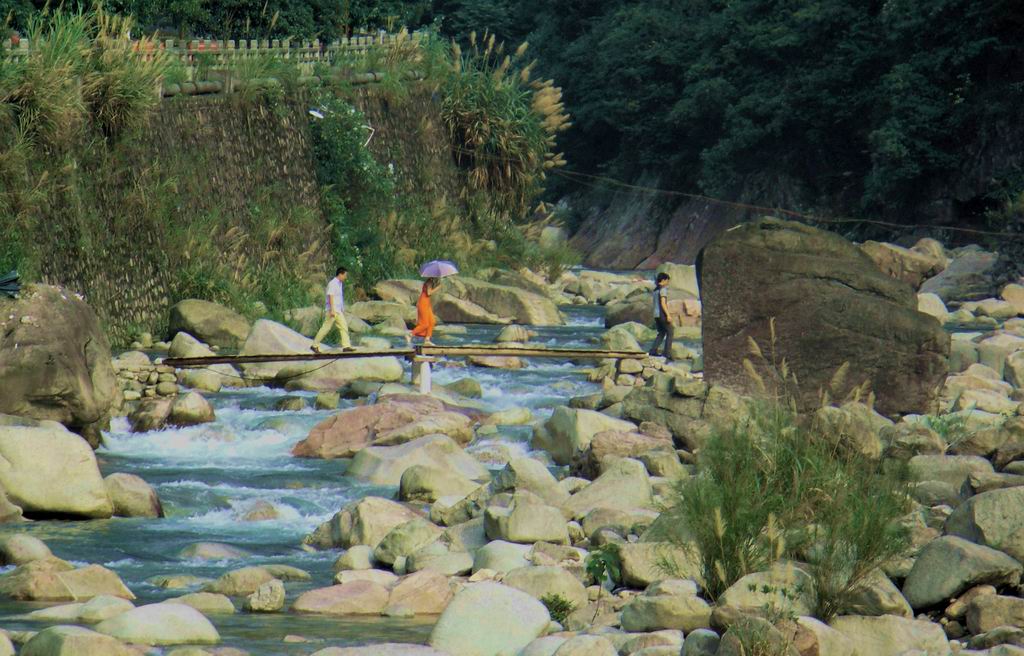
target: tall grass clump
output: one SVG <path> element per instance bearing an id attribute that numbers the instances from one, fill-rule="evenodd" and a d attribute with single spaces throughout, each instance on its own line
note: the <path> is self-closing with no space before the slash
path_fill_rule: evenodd
<path id="1" fill-rule="evenodd" d="M 133 41 L 130 35 L 133 23 L 130 17 L 108 13 L 98 4 L 88 21 L 90 31 L 86 56 L 86 71 L 82 81 L 82 94 L 90 117 L 96 127 L 108 138 L 113 138 L 144 125 L 148 115 L 160 103 L 159 86 L 173 68 L 172 59 L 150 38 L 144 36 Z"/>
<path id="2" fill-rule="evenodd" d="M 234 225 L 218 212 L 209 212 L 185 221 L 180 220 L 173 223 L 169 237 L 169 257 L 175 264 L 173 283 L 173 299 L 200 298 L 218 302 L 252 317 L 268 315 L 280 322 L 288 310 L 313 303 L 324 274 L 322 263 L 323 240 L 318 237 L 322 221 L 317 213 L 307 208 L 283 206 L 268 194 L 249 203 L 247 225 Z"/>
<path id="3" fill-rule="evenodd" d="M 132 18 L 109 14 L 99 4 L 90 12 L 58 10 L 33 15 L 28 30 L 32 48 L 28 57 L 9 67 L 7 88 L 0 100 L 16 116 L 16 120 L 34 144 L 48 150 L 63 150 L 75 144 L 93 127 L 106 137 L 114 137 L 143 123 L 147 115 L 159 102 L 159 85 L 172 67 L 170 59 L 150 38 L 129 39 Z"/>
<path id="4" fill-rule="evenodd" d="M 84 168 L 80 152 L 101 154 L 112 141 L 142 125 L 159 100 L 158 87 L 172 67 L 168 57 L 147 38 L 129 40 L 131 19 L 107 14 L 100 4 L 90 11 L 46 10 L 32 14 L 26 31 L 32 46 L 26 57 L 8 58 L 0 51 L 0 234 L 5 235 L 0 250 L 0 263 L 7 268 L 18 267 L 28 280 L 40 276 L 40 260 L 45 256 L 35 247 L 45 223 L 37 219 L 62 203 L 61 198 L 73 194 L 80 170 Z M 72 203 L 72 211 L 81 212 L 81 207 Z"/>
<path id="5" fill-rule="evenodd" d="M 532 76 L 534 63 L 524 64 L 524 57 L 528 46 L 525 42 L 513 52 L 506 53 L 504 44 L 496 42 L 495 35 L 486 33 L 479 40 L 474 32 L 470 37 L 471 49 L 464 53 L 457 44 L 452 43 L 452 70 L 442 85 L 442 114 L 447 127 L 455 160 L 466 172 L 470 188 L 487 194 L 495 211 L 512 220 L 525 220 L 534 200 L 543 188 L 545 171 L 566 164 L 563 155 L 554 152 L 557 135 L 571 125 L 561 100 L 561 90 L 550 80 L 535 80 Z"/>
<path id="6" fill-rule="evenodd" d="M 767 569 L 777 560 L 790 559 L 804 563 L 815 583 L 818 601 L 816 615 L 825 621 L 842 611 L 852 592 L 874 571 L 906 550 L 908 537 L 897 521 L 910 509 L 905 472 L 893 470 L 843 444 L 808 417 L 798 415 L 786 386 L 765 386 L 761 397 L 749 402 L 746 418 L 714 433 L 699 455 L 697 475 L 677 483 L 672 507 L 666 511 L 671 524 L 685 529 L 665 536 L 679 547 L 698 550 L 706 590 L 714 599 L 746 574 Z M 777 379 L 793 385 L 792 377 L 780 374 Z M 755 355 L 767 359 L 758 348 Z"/>

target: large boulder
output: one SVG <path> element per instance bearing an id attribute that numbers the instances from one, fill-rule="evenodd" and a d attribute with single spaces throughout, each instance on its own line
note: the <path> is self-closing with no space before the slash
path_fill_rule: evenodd
<path id="1" fill-rule="evenodd" d="M 636 324 L 649 328 L 654 326 L 653 302 L 650 294 L 644 293 L 611 303 L 607 307 L 605 318 L 605 328 L 611 328 L 627 324 L 632 325 Z M 702 310 L 700 301 L 692 297 L 690 293 L 675 289 L 669 289 L 667 307 L 676 324 L 675 339 L 692 338 L 684 328 L 697 326 L 701 323 Z"/>
<path id="2" fill-rule="evenodd" d="M 472 419 L 465 414 L 451 410 L 441 400 L 421 395 L 392 395 L 381 400 L 376 404 L 349 409 L 333 415 L 314 427 L 306 438 L 293 447 L 292 454 L 299 457 L 340 458 L 351 457 L 369 445 L 390 446 L 404 443 L 428 435 L 445 434 L 460 444 L 467 444 L 472 438 Z"/>
<path id="3" fill-rule="evenodd" d="M 400 303 L 406 305 L 415 305 L 421 292 L 423 281 L 411 279 L 395 279 L 380 281 L 374 285 L 373 290 L 374 295 L 383 301 L 396 303 Z"/>
<path id="4" fill-rule="evenodd" d="M 512 457 L 504 468 L 494 474 L 493 486 L 496 491 L 506 491 L 525 490 L 535 495 L 548 504 L 554 506 L 559 506 L 568 499 L 569 494 L 561 487 L 547 466 L 537 460 L 524 457 Z"/>
<path id="5" fill-rule="evenodd" d="M 599 474 L 602 460 L 609 456 L 642 459 L 656 453 L 669 453 L 678 461 L 672 440 L 661 437 L 654 437 L 634 432 L 603 431 L 594 435 L 588 448 L 578 454 L 573 463 L 573 471 L 586 478 L 594 478 Z"/>
<path id="6" fill-rule="evenodd" d="M 37 560 L 53 557 L 52 553 L 47 545 L 41 540 L 33 536 L 22 533 L 18 533 L 0 538 L 0 565 L 22 565 Z"/>
<path id="7" fill-rule="evenodd" d="M 497 656 L 501 654 L 515 654 L 533 640 L 543 634 L 550 621 L 549 613 L 543 605 L 528 594 L 505 585 L 488 582 L 469 585 L 458 593 L 443 612 L 434 627 L 429 640 L 430 646 L 453 656 Z"/>
<path id="8" fill-rule="evenodd" d="M 24 645 L 19 653 L 23 656 L 134 656 L 137 652 L 113 637 L 78 626 L 61 625 L 46 628 L 33 635 Z"/>
<path id="9" fill-rule="evenodd" d="M 533 448 L 546 450 L 558 465 L 569 465 L 577 455 L 587 449 L 595 435 L 604 431 L 633 432 L 636 428 L 635 424 L 594 411 L 558 406 L 545 424 L 536 430 L 533 437 Z"/>
<path id="10" fill-rule="evenodd" d="M 26 514 L 44 514 L 69 515 L 92 518 L 108 518 L 114 512 L 92 448 L 83 438 L 57 425 L 49 427 L 0 427 L 0 485 L 11 502 L 23 509 Z"/>
<path id="11" fill-rule="evenodd" d="M 232 310 L 216 303 L 195 299 L 188 299 L 179 302 L 170 308 L 168 327 L 168 339 L 173 338 L 178 332 L 185 332 L 211 345 L 230 348 L 239 348 L 244 342 L 250 332 L 250 324 L 243 316 Z"/>
<path id="12" fill-rule="evenodd" d="M 102 430 L 107 428 L 112 411 L 120 404 L 120 393 L 113 369 L 109 343 L 95 313 L 77 294 L 60 288 L 42 285 L 30 285 L 23 290 L 16 301 L 0 294 L 0 379 L 3 390 L 0 394 L 0 412 L 35 419 L 57 421 L 85 437 L 94 448 L 100 444 Z"/>
<path id="13" fill-rule="evenodd" d="M 402 608 L 418 615 L 430 615 L 441 614 L 453 597 L 451 587 L 446 576 L 436 571 L 426 569 L 404 577 L 391 589 L 387 608 Z"/>
<path id="14" fill-rule="evenodd" d="M 920 288 L 921 293 L 935 293 L 947 304 L 951 301 L 975 301 L 995 296 L 997 291 L 994 279 L 994 275 L 999 259 L 997 254 L 976 248 L 964 249 L 955 257 L 941 273 L 925 281 Z"/>
<path id="15" fill-rule="evenodd" d="M 608 458 L 609 465 L 602 474 L 589 485 L 570 497 L 561 507 L 567 516 L 580 519 L 596 508 L 606 508 L 627 510 L 635 508 L 648 508 L 653 506 L 652 486 L 645 467 L 641 462 L 630 459 L 620 459 Z"/>
<path id="16" fill-rule="evenodd" d="M 518 288 L 542 296 L 551 296 L 551 291 L 548 287 L 547 282 L 542 276 L 525 268 L 516 271 L 497 268 L 480 272 L 480 277 L 486 281 L 494 284 Z"/>
<path id="17" fill-rule="evenodd" d="M 424 645 L 400 643 L 379 643 L 374 645 L 355 647 L 331 647 L 316 651 L 310 656 L 451 656 Z"/>
<path id="18" fill-rule="evenodd" d="M 352 304 L 346 308 L 346 313 L 350 313 L 371 324 L 376 324 L 393 320 L 405 324 L 414 324 L 416 320 L 416 310 L 405 303 L 378 301 L 365 301 Z"/>
<path id="19" fill-rule="evenodd" d="M 267 569 L 261 567 L 249 566 L 227 572 L 214 581 L 204 586 L 202 591 L 233 597 L 247 596 L 253 594 L 262 586 L 275 578 Z"/>
<path id="20" fill-rule="evenodd" d="M 85 601 L 99 596 L 106 595 L 132 600 L 135 596 L 114 572 L 99 565 L 93 565 L 77 568 L 66 562 L 55 558 L 45 558 L 27 563 L 0 577 L 0 593 L 13 599 L 31 601 Z"/>
<path id="21" fill-rule="evenodd" d="M 446 289 L 447 294 L 460 299 L 467 300 L 498 316 L 513 318 L 518 324 L 533 325 L 562 325 L 564 320 L 554 302 L 546 296 L 514 287 L 490 283 L 470 278 L 460 277 L 451 282 Z"/>
<path id="22" fill-rule="evenodd" d="M 125 517 L 147 517 L 152 518 L 163 517 L 164 513 L 161 502 L 155 490 L 139 476 L 125 473 L 114 473 L 107 476 L 104 480 L 105 487 L 113 505 L 113 511 L 115 515 Z"/>
<path id="23" fill-rule="evenodd" d="M 853 587 L 839 610 L 840 614 L 873 616 L 884 615 L 894 615 L 906 617 L 913 617 L 913 610 L 901 592 L 882 570 L 874 570 L 862 579 L 857 585 Z"/>
<path id="24" fill-rule="evenodd" d="M 700 270 L 702 283 L 704 379 L 743 392 L 758 393 L 758 383 L 744 368 L 743 359 L 751 358 L 762 379 L 771 380 L 776 374 L 770 361 L 751 357 L 750 340 L 756 342 L 764 353 L 774 352 L 777 361 L 783 361 L 800 382 L 798 404 L 803 409 L 818 407 L 823 389 L 834 398 L 844 398 L 856 387 L 868 382 L 877 399 L 877 410 L 886 415 L 930 412 L 935 410 L 936 392 L 946 375 L 950 338 L 935 318 L 918 312 L 916 294 L 907 284 L 886 276 L 855 246 L 838 235 L 793 222 L 763 218 L 722 234 L 704 250 Z M 842 366 L 846 375 L 835 376 Z"/>
<path id="25" fill-rule="evenodd" d="M 274 579 L 262 585 L 253 593 L 248 596 L 244 603 L 244 608 L 251 612 L 276 612 L 284 607 L 286 596 L 285 588 L 283 582 L 277 579 Z"/>
<path id="26" fill-rule="evenodd" d="M 659 265 L 656 270 L 656 274 L 665 273 L 669 275 L 669 281 L 668 285 L 669 289 L 680 290 L 689 294 L 693 298 L 699 297 L 699 290 L 696 270 L 696 266 L 685 264 L 678 264 L 666 262 Z"/>
<path id="27" fill-rule="evenodd" d="M 434 311 L 437 317 L 447 323 L 472 324 L 485 324 L 502 325 L 511 323 L 513 318 L 500 316 L 467 299 L 460 298 L 447 294 L 442 294 L 432 301 Z"/>
<path id="28" fill-rule="evenodd" d="M 697 587 L 692 581 L 670 580 L 651 585 L 642 595 L 636 597 L 622 609 L 622 629 L 633 632 L 678 629 L 689 633 L 695 630 L 709 627 L 712 609 L 708 604 L 697 596 Z"/>
<path id="29" fill-rule="evenodd" d="M 854 656 L 901 656 L 909 652 L 941 656 L 947 656 L 951 653 L 948 641 L 942 628 L 939 624 L 926 621 L 893 616 L 868 617 L 860 616 L 840 616 L 830 621 L 830 626 L 844 635 L 852 648 Z"/>
<path id="30" fill-rule="evenodd" d="M 276 362 L 241 365 L 246 376 L 275 382 L 288 388 L 316 391 L 335 391 L 355 381 L 395 382 L 401 379 L 403 371 L 401 363 L 396 358 L 386 357 L 371 358 L 348 358 L 336 360 L 325 367 L 323 362 L 293 363 Z M 283 325 L 266 319 L 259 319 L 253 326 L 240 351 L 240 355 L 281 354 L 310 354 L 311 340 Z"/>
<path id="31" fill-rule="evenodd" d="M 671 565 L 673 574 L 700 582 L 702 576 L 699 554 L 695 548 L 682 549 L 668 542 L 643 541 L 635 543 L 627 543 L 619 546 L 619 553 L 621 560 L 623 584 L 632 587 L 643 588 L 666 577 L 666 563 Z"/>
<path id="32" fill-rule="evenodd" d="M 463 451 L 456 442 L 444 435 L 435 434 L 425 436 L 397 446 L 379 446 L 367 447 L 357 453 L 347 471 L 347 475 L 380 485 L 399 486 L 405 470 L 415 465 L 424 465 L 444 470 L 471 480 L 484 481 L 489 478 L 489 471 L 474 458 Z"/>
<path id="33" fill-rule="evenodd" d="M 324 549 L 337 548 L 347 548 L 357 545 L 364 545 L 375 548 L 392 529 L 399 525 L 419 517 L 415 512 L 396 502 L 378 497 L 364 497 L 347 505 L 303 540 L 305 544 Z"/>
<path id="34" fill-rule="evenodd" d="M 138 607 L 102 622 L 95 627 L 97 631 L 131 643 L 149 645 L 204 644 L 217 644 L 221 639 L 216 629 L 202 613 L 187 605 L 158 603 Z"/>
<path id="35" fill-rule="evenodd" d="M 905 282 L 916 290 L 924 280 L 941 272 L 946 266 L 945 258 L 935 254 L 927 254 L 888 243 L 872 241 L 867 241 L 860 245 L 860 250 L 866 254 L 878 267 L 882 272 L 895 279 Z"/>
<path id="36" fill-rule="evenodd" d="M 400 477 L 399 496 L 404 501 L 418 501 L 433 502 L 442 497 L 449 496 L 458 496 L 463 497 L 480 487 L 478 483 L 449 468 L 444 468 L 428 465 L 414 465 L 404 470 Z"/>
<path id="37" fill-rule="evenodd" d="M 545 504 L 536 496 L 524 491 L 516 493 L 509 506 L 492 505 L 487 508 L 484 514 L 484 524 L 487 537 L 492 540 L 501 540 L 514 543 L 531 544 L 541 541 L 568 545 L 569 538 L 565 519 L 559 509 Z"/>
<path id="38" fill-rule="evenodd" d="M 540 600 L 547 596 L 558 595 L 573 604 L 575 608 L 584 608 L 588 602 L 587 591 L 579 579 L 567 570 L 557 566 L 528 566 L 512 570 L 505 575 L 502 581 L 503 584 L 523 591 Z"/>
<path id="39" fill-rule="evenodd" d="M 816 606 L 817 598 L 812 577 L 794 564 L 778 562 L 768 570 L 748 574 L 740 578 L 719 597 L 718 602 L 720 606 L 729 606 L 746 611 L 754 611 L 766 607 L 776 608 L 782 612 L 799 616 L 812 614 Z"/>
<path id="40" fill-rule="evenodd" d="M 974 634 L 986 633 L 1000 627 L 1024 627 L 1024 600 L 1018 597 L 988 594 L 975 596 L 967 605 L 966 614 L 966 621 L 969 631 Z"/>
<path id="41" fill-rule="evenodd" d="M 202 592 L 196 592 L 168 599 L 160 603 L 177 604 L 183 604 L 191 607 L 206 615 L 230 615 L 236 612 L 234 604 L 228 596 L 220 593 Z M 281 583 L 274 578 L 270 583 L 276 582 Z"/>
<path id="42" fill-rule="evenodd" d="M 478 549 L 475 554 L 472 570 L 476 572 L 482 570 L 489 570 L 504 573 L 530 565 L 527 557 L 531 550 L 530 546 L 511 543 L 499 540 L 495 540 Z"/>
<path id="43" fill-rule="evenodd" d="M 946 534 L 957 536 L 969 541 L 996 549 L 1009 555 L 1019 562 L 1024 561 L 1024 487 L 1015 487 L 985 492 L 974 496 L 958 507 L 948 518 L 945 525 Z"/>
<path id="44" fill-rule="evenodd" d="M 298 597 L 292 606 L 293 612 L 343 616 L 346 615 L 379 615 L 387 605 L 389 597 L 389 590 L 382 585 L 369 581 L 357 580 L 348 583 L 307 591 Z"/>
<path id="45" fill-rule="evenodd" d="M 399 558 L 407 558 L 422 548 L 438 540 L 444 531 L 424 518 L 416 518 L 395 527 L 383 538 L 374 551 L 374 560 L 389 566 L 394 565 Z"/>
<path id="46" fill-rule="evenodd" d="M 174 426 L 191 426 L 206 423 L 212 423 L 215 419 L 215 412 L 211 404 L 198 392 L 193 391 L 175 398 L 170 407 L 167 419 L 167 423 Z"/>
<path id="47" fill-rule="evenodd" d="M 944 602 L 977 585 L 988 584 L 1015 586 L 1019 583 L 1022 571 L 1022 564 L 1000 551 L 972 543 L 956 536 L 944 536 L 929 543 L 919 554 L 903 586 L 903 594 L 914 609 L 924 609 Z"/>

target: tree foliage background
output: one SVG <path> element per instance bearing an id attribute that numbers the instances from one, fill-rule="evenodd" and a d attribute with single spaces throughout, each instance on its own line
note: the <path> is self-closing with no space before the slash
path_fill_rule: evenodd
<path id="1" fill-rule="evenodd" d="M 470 31 L 488 30 L 510 44 L 529 39 L 539 74 L 560 84 L 575 127 L 562 137 L 571 167 L 633 181 L 647 171 L 658 172 L 662 186 L 738 199 L 884 215 L 906 221 L 981 215 L 1024 189 L 1024 132 L 1019 119 L 1024 108 L 1024 3 L 1014 0 L 688 0 L 180 0 L 108 0 L 109 8 L 134 14 L 144 28 L 211 38 L 332 38 L 359 29 L 429 26 L 464 43 Z M 0 14 L 10 14 L 15 28 L 44 3 L 40 0 L 0 0 Z M 554 194 L 572 190 L 564 184 Z"/>

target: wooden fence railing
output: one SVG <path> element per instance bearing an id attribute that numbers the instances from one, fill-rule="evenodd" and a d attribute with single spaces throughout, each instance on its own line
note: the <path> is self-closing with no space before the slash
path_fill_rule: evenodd
<path id="1" fill-rule="evenodd" d="M 314 76 L 317 64 L 333 64 L 344 58 L 368 54 L 372 49 L 392 47 L 401 38 L 412 38 L 415 42 L 429 37 L 424 33 L 415 32 L 404 36 L 382 32 L 371 35 L 358 35 L 332 41 L 276 39 L 224 40 L 184 40 L 168 39 L 153 41 L 134 41 L 135 49 L 147 53 L 158 50 L 168 53 L 183 64 L 188 82 L 174 85 L 164 89 L 163 95 L 169 95 L 219 92 L 232 85 L 225 86 L 222 72 L 230 71 L 240 62 L 267 57 L 283 60 L 296 64 L 302 77 Z M 0 52 L 1 57 L 17 60 L 29 57 L 32 52 L 32 44 L 28 38 L 13 38 Z M 367 77 L 356 82 L 373 82 L 374 76 L 370 73 Z"/>

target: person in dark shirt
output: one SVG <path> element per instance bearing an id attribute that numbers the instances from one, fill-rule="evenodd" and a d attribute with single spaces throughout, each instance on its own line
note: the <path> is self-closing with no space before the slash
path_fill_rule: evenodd
<path id="1" fill-rule="evenodd" d="M 653 292 L 653 307 L 655 322 L 658 332 L 649 354 L 656 356 L 659 346 L 664 338 L 665 342 L 663 354 L 667 361 L 673 360 L 671 352 L 674 334 L 674 328 L 667 304 L 667 286 L 670 279 L 669 275 L 665 273 L 658 273 L 656 280 L 656 286 Z"/>

